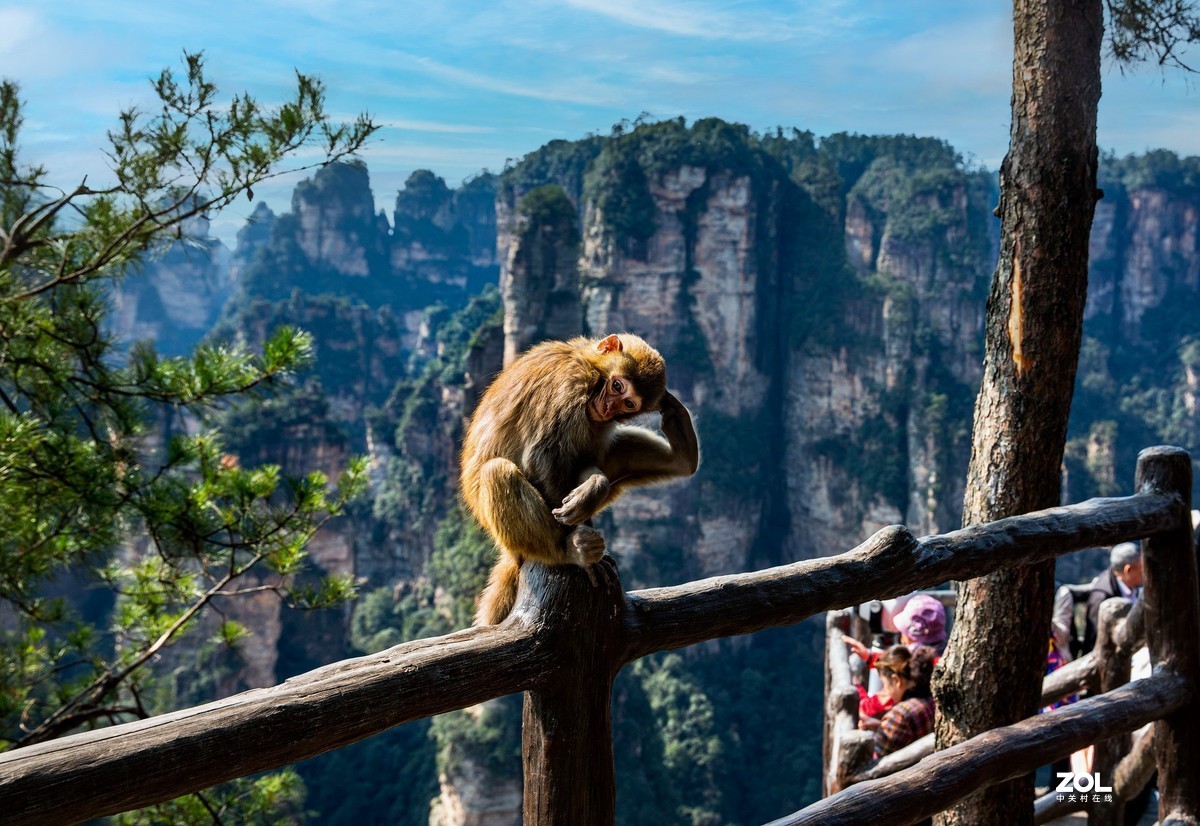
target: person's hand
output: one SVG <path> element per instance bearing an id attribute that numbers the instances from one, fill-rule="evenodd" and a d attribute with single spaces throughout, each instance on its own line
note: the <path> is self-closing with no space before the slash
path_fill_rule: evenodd
<path id="1" fill-rule="evenodd" d="M 858 728 L 861 730 L 870 731 L 874 731 L 878 729 L 880 725 L 880 722 L 879 718 L 871 717 L 861 718 L 858 722 Z"/>
<path id="2" fill-rule="evenodd" d="M 863 643 L 855 638 L 848 635 L 842 635 L 842 640 L 851 650 L 855 654 L 861 658 L 865 662 L 869 659 L 870 651 Z"/>

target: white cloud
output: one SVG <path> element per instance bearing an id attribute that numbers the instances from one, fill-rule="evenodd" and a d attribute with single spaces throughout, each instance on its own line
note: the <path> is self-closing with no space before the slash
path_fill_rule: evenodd
<path id="1" fill-rule="evenodd" d="M 388 118 L 380 121 L 383 126 L 402 130 L 435 133 L 460 134 L 479 134 L 496 132 L 496 127 L 447 123 L 432 121 Z"/>
<path id="2" fill-rule="evenodd" d="M 690 70 L 676 66 L 661 64 L 646 67 L 640 74 L 648 80 L 681 85 L 693 85 L 710 83 L 717 79 L 712 73 Z"/>
<path id="3" fill-rule="evenodd" d="M 1010 15 L 996 13 L 970 17 L 920 31 L 866 56 L 868 64 L 883 77 L 889 77 L 892 83 L 903 80 L 913 85 L 909 92 L 942 95 L 965 93 L 976 95 L 1007 95 L 1011 87 L 1012 45 L 1012 24 Z"/>
<path id="4" fill-rule="evenodd" d="M 41 24 L 41 18 L 36 12 L 28 8 L 16 7 L 0 7 L 0 60 L 14 51 L 17 47 L 32 40 Z"/>
<path id="5" fill-rule="evenodd" d="M 751 41 L 788 41 L 808 30 L 795 22 L 802 18 L 798 13 L 781 16 L 765 13 L 761 7 L 748 9 L 746 13 L 725 10 L 694 2 L 678 3 L 661 0 L 562 0 L 568 6 L 606 17 L 630 26 L 655 30 L 674 35 L 716 40 Z"/>
<path id="6" fill-rule="evenodd" d="M 539 82 L 519 82 L 449 65 L 423 56 L 397 52 L 396 55 L 405 58 L 413 66 L 427 73 L 466 87 L 539 100 L 584 105 L 609 105 L 619 102 L 623 96 L 619 91 L 608 85 L 596 82 L 587 77 L 546 79 Z"/>

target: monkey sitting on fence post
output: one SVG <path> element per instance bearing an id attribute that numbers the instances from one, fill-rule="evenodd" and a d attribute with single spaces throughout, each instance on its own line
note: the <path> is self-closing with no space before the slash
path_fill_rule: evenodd
<path id="1" fill-rule="evenodd" d="M 615 334 L 602 338 L 544 342 L 533 347 L 503 370 L 483 395 L 467 429 L 461 459 L 461 492 L 465 505 L 494 540 L 501 554 L 480 597 L 475 624 L 499 624 L 510 612 L 515 601 L 520 565 L 526 559 L 550 565 L 574 564 L 587 567 L 599 561 L 607 550 L 603 536 L 589 524 L 592 517 L 630 487 L 694 474 L 699 462 L 698 442 L 688 410 L 666 389 L 665 362 L 658 352 L 634 334 Z M 660 411 L 662 435 L 624 422 L 638 414 Z"/>

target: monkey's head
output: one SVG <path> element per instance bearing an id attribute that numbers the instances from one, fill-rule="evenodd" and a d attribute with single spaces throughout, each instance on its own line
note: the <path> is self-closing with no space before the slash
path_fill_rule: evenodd
<path id="1" fill-rule="evenodd" d="M 658 410 L 666 389 L 665 362 L 659 353 L 639 337 L 631 334 L 612 334 L 595 343 L 595 362 L 601 374 L 601 380 L 588 404 L 588 417 L 598 423 L 622 420 L 639 414 Z"/>

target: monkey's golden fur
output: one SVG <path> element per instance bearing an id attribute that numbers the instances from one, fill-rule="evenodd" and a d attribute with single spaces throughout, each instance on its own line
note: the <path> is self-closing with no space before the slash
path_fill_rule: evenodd
<path id="1" fill-rule="evenodd" d="M 600 339 L 581 338 L 537 344 L 507 367 L 485 392 L 468 426 L 462 453 L 461 493 L 466 506 L 498 545 L 500 555 L 480 600 L 475 624 L 497 624 L 510 613 L 515 599 L 520 564 L 527 559 L 544 563 L 589 565 L 601 559 L 605 549 L 603 537 L 585 522 L 628 487 L 695 472 L 699 450 L 687 411 L 667 390 L 663 357 L 637 336 L 625 334 Z M 606 421 L 594 421 L 588 408 L 613 377 L 628 379 L 640 398 L 639 413 L 662 409 L 664 438 L 646 429 L 620 424 L 621 413 Z"/>

